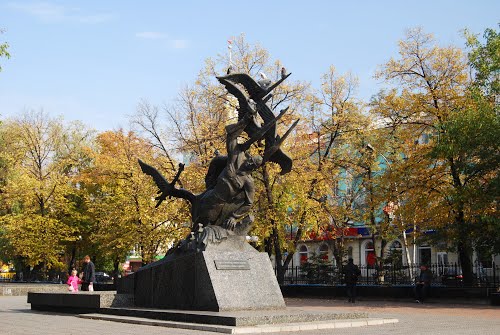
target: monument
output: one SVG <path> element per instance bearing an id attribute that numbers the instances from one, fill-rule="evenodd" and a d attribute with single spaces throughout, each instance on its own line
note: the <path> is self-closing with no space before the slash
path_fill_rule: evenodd
<path id="1" fill-rule="evenodd" d="M 276 123 L 288 110 L 281 110 L 276 117 L 267 103 L 273 89 L 290 75 L 282 72 L 282 79 L 273 84 L 267 80 L 256 81 L 246 74 L 231 73 L 217 79 L 239 102 L 237 122 L 226 126 L 226 156 L 218 155 L 211 160 L 205 180 L 206 190 L 198 195 L 175 186 L 184 168 L 181 163 L 176 175 L 170 183 L 153 167 L 139 160 L 142 171 L 151 176 L 159 189 L 156 208 L 169 196 L 187 200 L 191 206 L 192 228 L 190 234 L 171 249 L 163 259 L 141 268 L 136 272 L 122 279 L 117 292 L 41 293 L 28 291 L 28 300 L 33 310 L 80 313 L 79 317 L 120 322 L 229 333 L 255 333 L 354 327 L 399 322 L 395 319 L 369 319 L 367 313 L 334 311 L 321 311 L 297 308 L 286 308 L 283 297 L 267 254 L 259 252 L 245 241 L 254 219 L 251 212 L 255 190 L 255 185 L 251 175 L 252 171 L 271 161 L 280 165 L 282 175 L 292 170 L 292 160 L 279 148 L 296 125 L 298 120 L 280 137 L 276 131 Z M 249 154 L 250 146 L 258 141 L 265 143 L 263 156 Z M 244 131 L 249 137 L 243 144 L 237 140 Z M 258 115 L 263 120 L 261 125 L 256 120 Z"/>
<path id="2" fill-rule="evenodd" d="M 256 81 L 245 73 L 231 73 L 217 78 L 227 91 L 238 99 L 238 122 L 225 126 L 227 156 L 218 155 L 211 160 L 205 179 L 206 190 L 198 195 L 175 186 L 184 167 L 181 163 L 176 175 L 170 183 L 153 167 L 139 160 L 143 172 L 151 176 L 159 189 L 157 208 L 166 197 L 174 197 L 187 200 L 191 206 L 192 229 L 190 234 L 167 253 L 163 260 L 145 266 L 128 278 L 129 285 L 124 291 L 133 292 L 135 306 L 177 309 L 217 311 L 273 309 L 285 309 L 284 301 L 267 253 L 259 252 L 245 241 L 254 219 L 250 213 L 255 192 L 255 185 L 251 175 L 253 171 L 270 161 L 279 164 L 282 175 L 291 172 L 292 160 L 281 150 L 281 145 L 296 125 L 298 120 L 281 136 L 277 134 L 276 123 L 289 109 L 283 109 L 276 117 L 267 103 L 272 91 L 291 74 L 284 74 L 280 80 L 273 84 L 268 81 Z M 264 155 L 250 155 L 249 148 L 258 141 L 265 141 Z M 244 131 L 249 138 L 241 144 L 238 140 Z M 258 115 L 264 122 L 259 126 Z"/>

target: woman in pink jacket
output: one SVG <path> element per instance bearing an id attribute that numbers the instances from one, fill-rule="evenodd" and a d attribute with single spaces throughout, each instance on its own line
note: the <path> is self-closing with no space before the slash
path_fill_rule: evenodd
<path id="1" fill-rule="evenodd" d="M 77 276 L 77 270 L 73 269 L 72 272 L 71 276 L 69 277 L 67 282 L 68 288 L 69 291 L 74 292 L 79 292 L 78 285 L 82 283 L 81 279 Z"/>

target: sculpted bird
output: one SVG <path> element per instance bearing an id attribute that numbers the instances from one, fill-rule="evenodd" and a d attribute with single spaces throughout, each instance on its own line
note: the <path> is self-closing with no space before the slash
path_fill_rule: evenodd
<path id="1" fill-rule="evenodd" d="M 285 78 L 287 73 L 286 74 L 286 70 L 285 67 L 282 67 L 281 70 L 281 78 Z"/>
<path id="2" fill-rule="evenodd" d="M 259 72 L 261 79 L 256 82 L 264 89 L 267 89 L 271 84 L 272 83 L 263 72 Z"/>
<path id="3" fill-rule="evenodd" d="M 224 77 L 217 77 L 220 83 L 224 85 L 230 94 L 238 98 L 239 104 L 239 119 L 252 110 L 256 110 L 264 122 L 264 125 L 260 126 L 253 120 L 246 126 L 245 131 L 250 137 L 250 141 L 258 139 L 264 135 L 265 141 L 265 161 L 271 161 L 280 165 L 282 175 L 290 172 L 292 165 L 292 160 L 280 148 L 280 146 L 297 123 L 295 122 L 284 136 L 278 137 L 276 131 L 276 121 L 286 112 L 288 108 L 281 111 L 276 117 L 268 105 L 267 106 L 263 98 L 270 95 L 270 91 L 282 82 L 290 74 L 271 85 L 271 81 L 261 71 L 260 75 L 262 79 L 270 82 L 267 88 L 262 87 L 261 80 L 256 81 L 247 74 L 241 73 L 236 73 L 228 75 Z"/>

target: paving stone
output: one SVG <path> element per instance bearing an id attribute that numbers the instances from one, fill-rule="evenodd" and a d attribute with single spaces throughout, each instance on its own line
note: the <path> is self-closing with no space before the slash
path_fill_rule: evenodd
<path id="1" fill-rule="evenodd" d="M 498 335 L 500 327 L 500 308 L 487 305 L 430 303 L 422 305 L 411 302 L 360 301 L 353 306 L 340 300 L 312 299 L 286 299 L 287 305 L 291 307 L 304 307 L 321 311 L 328 311 L 361 312 L 368 313 L 373 318 L 384 318 L 392 322 L 399 318 L 399 323 L 388 323 L 372 326 L 325 330 L 319 327 L 326 325 L 318 322 L 318 329 L 303 331 L 283 333 L 285 335 L 318 335 L 333 334 L 352 335 L 365 334 L 375 335 L 400 334 L 425 335 L 433 334 L 446 335 Z M 73 335 L 81 335 L 83 329 L 89 333 L 103 335 L 166 335 L 208 335 L 222 334 L 214 332 L 161 327 L 132 324 L 123 325 L 119 323 L 99 320 L 81 319 L 69 314 L 54 314 L 42 312 L 34 312 L 30 310 L 30 305 L 26 303 L 26 297 L 0 297 L 0 313 L 2 324 L 1 335 L 52 335 L 56 334 Z M 265 333 L 268 329 L 260 327 L 260 333 Z"/>

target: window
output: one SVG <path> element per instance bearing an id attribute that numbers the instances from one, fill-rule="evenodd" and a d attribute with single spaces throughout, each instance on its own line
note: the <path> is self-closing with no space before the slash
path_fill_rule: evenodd
<path id="1" fill-rule="evenodd" d="M 492 254 L 490 250 L 481 250 L 481 248 L 478 248 L 477 253 L 477 258 L 476 262 L 479 267 L 482 268 L 491 268 L 493 267 L 492 263 L 493 265 L 492 258 L 493 260 Z"/>
<path id="2" fill-rule="evenodd" d="M 369 241 L 364 244 L 364 264 L 366 264 L 368 266 L 374 266 L 376 262 L 376 258 L 374 250 L 373 242 L 371 241 Z"/>
<path id="3" fill-rule="evenodd" d="M 419 249 L 419 260 L 420 264 L 430 265 L 431 263 L 431 248 L 428 246 L 420 246 Z"/>
<path id="4" fill-rule="evenodd" d="M 304 245 L 302 245 L 299 249 L 299 253 L 300 263 L 302 264 L 307 262 L 308 260 L 308 250 L 306 246 Z"/>
<path id="5" fill-rule="evenodd" d="M 447 252 L 437 252 L 436 257 L 437 255 L 438 270 L 438 274 L 441 275 L 446 274 L 448 271 L 448 256 Z"/>
<path id="6" fill-rule="evenodd" d="M 439 266 L 447 266 L 448 264 L 448 254 L 445 252 L 438 252 L 437 255 L 437 262 Z"/>
<path id="7" fill-rule="evenodd" d="M 319 253 L 322 260 L 328 261 L 329 257 L 328 258 L 328 253 L 329 249 L 327 245 L 326 244 L 322 244 L 319 249 Z"/>
<path id="8" fill-rule="evenodd" d="M 403 264 L 403 260 L 402 245 L 400 241 L 396 240 L 390 245 L 388 252 L 389 251 L 387 256 L 386 259 L 390 261 L 393 266 L 397 268 L 401 268 Z"/>

